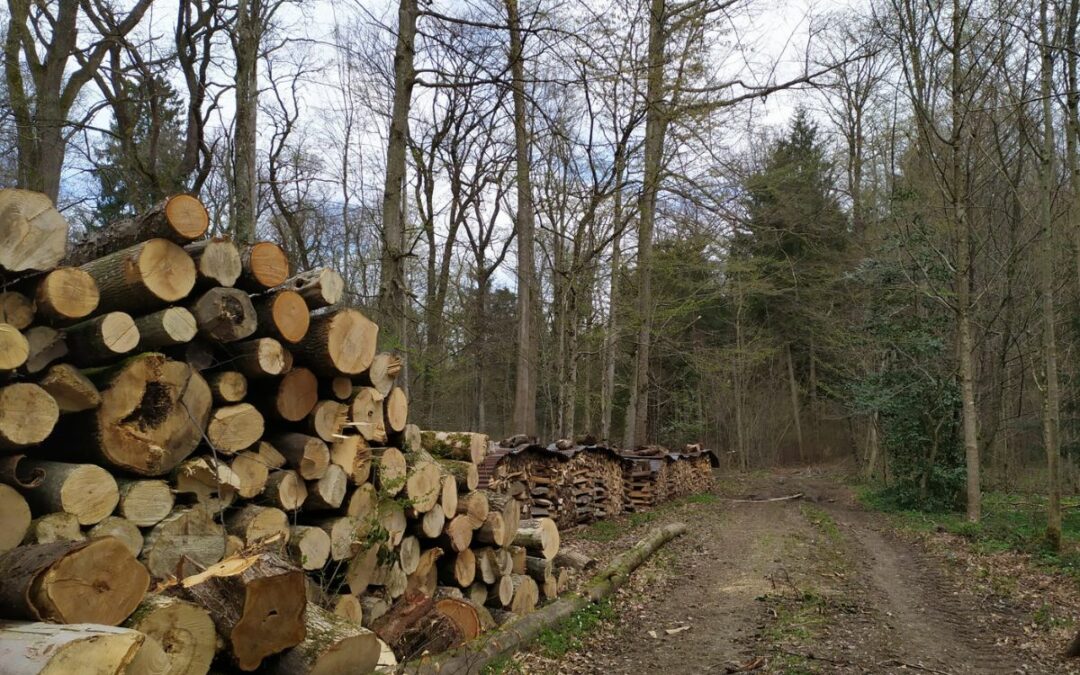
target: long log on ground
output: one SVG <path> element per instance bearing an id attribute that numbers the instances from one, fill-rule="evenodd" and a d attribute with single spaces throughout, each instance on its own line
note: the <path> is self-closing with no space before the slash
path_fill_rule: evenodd
<path id="1" fill-rule="evenodd" d="M 16 383 L 0 388 L 0 448 L 8 450 L 22 448 L 41 443 L 51 434 L 59 418 L 59 408 L 51 396 L 40 386 L 29 383 Z"/>
<path id="2" fill-rule="evenodd" d="M 135 217 L 115 222 L 86 234 L 74 246 L 67 260 L 68 264 L 81 264 L 151 238 L 162 238 L 173 242 L 186 243 L 204 236 L 209 226 L 209 217 L 205 208 L 196 197 L 181 194 L 170 197 Z"/>
<path id="3" fill-rule="evenodd" d="M 61 413 L 81 412 L 95 408 L 101 403 L 101 396 L 96 386 L 74 366 L 64 363 L 51 366 L 44 376 L 38 380 L 38 384 L 53 397 Z"/>
<path id="4" fill-rule="evenodd" d="M 138 330 L 139 339 L 138 346 L 139 351 L 152 351 L 158 349 L 187 343 L 194 339 L 198 330 L 197 321 L 190 311 L 181 307 L 170 307 L 135 319 L 135 325 Z"/>
<path id="5" fill-rule="evenodd" d="M 211 341 L 225 343 L 239 341 L 251 336 L 257 328 L 258 320 L 254 307 L 247 293 L 235 288 L 214 287 L 202 294 L 189 308 L 197 323 L 199 335 Z"/>
<path id="6" fill-rule="evenodd" d="M 78 518 L 80 525 L 92 525 L 99 522 L 114 511 L 119 501 L 119 494 L 116 481 L 108 471 L 94 464 L 75 464 L 49 461 L 27 460 L 24 467 L 28 470 L 41 470 L 45 474 L 40 485 L 26 492 L 27 501 L 37 513 L 69 512 Z"/>
<path id="7" fill-rule="evenodd" d="M 25 371 L 32 375 L 44 370 L 51 363 L 66 356 L 69 352 L 65 341 L 64 334 L 50 327 L 44 326 L 34 326 L 23 332 L 29 347 L 29 353 L 24 366 Z"/>
<path id="8" fill-rule="evenodd" d="M 288 290 L 280 290 L 253 299 L 258 321 L 257 335 L 272 337 L 290 344 L 298 343 L 306 335 L 310 325 L 309 309 L 304 300 L 298 293 Z"/>
<path id="9" fill-rule="evenodd" d="M 0 614 L 7 618 L 52 621 L 63 623 L 96 623 L 116 626 L 126 619 L 142 600 L 149 586 L 150 578 L 146 570 L 120 541 L 109 537 L 81 542 L 63 542 L 18 547 L 0 555 Z"/>
<path id="10" fill-rule="evenodd" d="M 144 476 L 164 475 L 173 469 L 199 445 L 210 414 L 212 399 L 209 387 L 201 375 L 186 363 L 170 360 L 159 354 L 149 353 L 133 357 L 117 368 L 106 369 L 100 376 L 103 384 L 102 403 L 94 414 L 93 434 L 97 456 L 111 465 Z"/>
<path id="11" fill-rule="evenodd" d="M 13 291 L 0 292 L 0 322 L 6 323 L 13 326 L 18 330 L 22 330 L 30 326 L 35 317 L 35 307 L 30 298 L 21 293 Z"/>
<path id="12" fill-rule="evenodd" d="M 131 316 L 123 312 L 109 312 L 72 326 L 65 330 L 70 360 L 81 368 L 115 362 L 123 355 L 135 349 L 140 343 L 140 332 Z"/>
<path id="13" fill-rule="evenodd" d="M 242 272 L 236 284 L 239 287 L 252 292 L 260 292 L 280 285 L 286 281 L 289 275 L 289 262 L 287 256 L 281 247 L 271 242 L 263 241 L 244 247 L 241 251 Z"/>
<path id="14" fill-rule="evenodd" d="M 526 645 L 542 631 L 563 621 L 592 602 L 598 602 L 608 597 L 628 580 L 631 573 L 667 542 L 687 531 L 685 523 L 673 523 L 652 531 L 629 550 L 617 556 L 612 562 L 589 581 L 583 594 L 572 594 L 528 615 L 513 619 L 498 629 L 479 637 L 468 645 L 457 650 L 430 657 L 423 657 L 404 666 L 403 671 L 416 675 L 466 675 L 477 672 L 494 659 Z"/>
<path id="15" fill-rule="evenodd" d="M 322 268 L 298 274 L 284 282 L 283 288 L 297 292 L 302 296 L 309 308 L 313 310 L 338 304 L 344 296 L 344 280 L 338 272 L 329 268 Z"/>
<path id="16" fill-rule="evenodd" d="M 195 265 L 188 254 L 177 245 L 164 239 L 151 239 L 82 265 L 81 269 L 93 277 L 98 286 L 101 297 L 97 311 L 131 311 L 141 313 L 158 308 L 186 297 L 193 289 L 196 278 Z"/>
<path id="17" fill-rule="evenodd" d="M 233 287 L 242 272 L 242 265 L 239 249 L 232 241 L 222 238 L 213 238 L 189 244 L 183 248 L 190 255 L 195 263 L 198 277 L 197 283 L 198 287 L 207 288 L 214 286 Z"/>
<path id="18" fill-rule="evenodd" d="M 208 611 L 202 607 L 175 597 L 161 594 L 149 594 L 123 626 L 143 633 L 152 647 L 158 666 L 157 670 L 140 671 L 131 669 L 132 675 L 139 672 L 158 673 L 165 675 L 200 675 L 208 671 L 215 655 L 217 638 L 214 623 Z"/>
<path id="19" fill-rule="evenodd" d="M 478 465 L 483 462 L 486 455 L 489 437 L 485 434 L 466 432 L 421 431 L 421 442 L 423 449 L 436 458 L 454 459 L 473 462 Z"/>
<path id="20" fill-rule="evenodd" d="M 298 360 L 322 375 L 331 376 L 352 376 L 361 374 L 371 365 L 377 347 L 378 326 L 359 311 L 354 309 L 340 309 L 312 317 L 309 329 L 302 341 L 293 348 Z"/>
<path id="21" fill-rule="evenodd" d="M 187 577 L 180 584 L 182 592 L 197 605 L 208 608 L 220 635 L 225 639 L 234 662 L 243 671 L 253 671 L 259 668 L 265 658 L 300 644 L 306 637 L 304 618 L 307 604 L 303 571 L 270 552 L 262 551 L 241 554 L 211 566 L 201 573 Z"/>
<path id="22" fill-rule="evenodd" d="M 13 549 L 22 541 L 31 525 L 31 511 L 24 497 L 10 485 L 0 485 L 0 553 Z"/>
<path id="23" fill-rule="evenodd" d="M 134 630 L 91 624 L 78 624 L 62 625 L 47 623 L 30 623 L 2 621 L 0 625 L 0 664 L 5 675 L 62 675 L 91 672 L 95 675 L 122 675 L 126 673 L 143 672 L 134 670 L 137 656 L 144 644 L 144 635 Z"/>
<path id="24" fill-rule="evenodd" d="M 54 269 L 65 255 L 69 228 L 67 221 L 54 207 L 52 201 L 42 193 L 9 188 L 0 190 L 0 268 L 9 272 L 44 271 Z"/>
<path id="25" fill-rule="evenodd" d="M 94 279 L 85 271 L 75 267 L 62 267 L 49 272 L 38 281 L 33 293 L 36 315 L 47 323 L 63 325 L 88 317 L 97 309 L 100 301 L 100 294 L 98 286 Z"/>
<path id="26" fill-rule="evenodd" d="M 263 670 L 272 675 L 362 675 L 373 671 L 378 663 L 380 652 L 379 640 L 373 632 L 337 616 L 315 604 L 308 604 L 305 614 L 305 620 L 307 636 L 303 642 L 266 663 Z"/>

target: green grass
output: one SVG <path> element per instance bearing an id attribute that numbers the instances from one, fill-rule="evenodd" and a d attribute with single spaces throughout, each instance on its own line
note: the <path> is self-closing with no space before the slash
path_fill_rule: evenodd
<path id="1" fill-rule="evenodd" d="M 617 615 L 608 600 L 589 605 L 574 613 L 558 625 L 544 630 L 538 635 L 533 648 L 543 656 L 554 659 L 561 658 L 570 652 L 581 648 L 583 644 L 582 639 L 590 634 L 603 622 L 613 620 Z"/>
<path id="2" fill-rule="evenodd" d="M 513 659 L 513 655 L 504 655 L 492 660 L 481 671 L 481 675 L 517 675 L 524 672 L 520 663 Z"/>
<path id="3" fill-rule="evenodd" d="M 1013 551 L 1032 554 L 1041 563 L 1080 579 L 1080 509 L 1070 508 L 1063 511 L 1062 538 L 1062 549 L 1059 553 L 1049 549 L 1045 537 L 1046 516 L 1045 498 L 1039 495 L 993 492 L 987 492 L 983 495 L 981 523 L 970 523 L 960 512 L 934 513 L 893 509 L 874 489 L 864 488 L 859 493 L 861 502 L 872 509 L 891 513 L 900 526 L 910 530 L 923 532 L 946 531 L 969 539 L 977 552 L 987 553 Z"/>
<path id="4" fill-rule="evenodd" d="M 815 506 L 808 504 L 803 504 L 801 508 L 801 512 L 807 519 L 813 525 L 832 543 L 839 543 L 842 539 L 841 533 L 836 523 L 827 512 Z"/>

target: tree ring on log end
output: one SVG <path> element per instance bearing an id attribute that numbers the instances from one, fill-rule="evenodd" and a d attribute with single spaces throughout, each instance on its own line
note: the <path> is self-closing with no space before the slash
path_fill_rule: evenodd
<path id="1" fill-rule="evenodd" d="M 194 261 L 180 246 L 164 239 L 151 239 L 144 244 L 138 256 L 135 273 L 142 281 L 144 286 L 159 299 L 168 302 L 174 302 L 186 297 L 191 291 L 197 278 Z M 133 271 L 125 269 L 125 274 Z"/>
<path id="2" fill-rule="evenodd" d="M 193 240 L 203 236 L 209 227 L 209 216 L 207 210 L 200 200 L 190 195 L 180 194 L 169 198 L 165 206 L 165 214 L 172 229 L 180 236 L 189 240 Z"/>

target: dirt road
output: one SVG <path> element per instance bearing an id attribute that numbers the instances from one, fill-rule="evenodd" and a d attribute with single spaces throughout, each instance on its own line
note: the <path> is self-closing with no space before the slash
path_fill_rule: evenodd
<path id="1" fill-rule="evenodd" d="M 594 673 L 704 673 L 747 672 L 793 673 L 1062 673 L 1079 671 L 1052 655 L 1021 648 L 1030 616 L 1006 601 L 972 592 L 947 572 L 947 562 L 889 526 L 886 517 L 860 508 L 848 488 L 822 472 L 806 470 L 746 477 L 722 484 L 710 498 L 666 510 L 613 541 L 598 541 L 595 530 L 566 538 L 602 557 L 630 542 L 649 526 L 669 520 L 685 520 L 691 529 L 640 570 L 614 603 L 615 617 L 574 651 L 557 659 L 526 657 L 527 672 Z M 766 499 L 801 493 L 803 498 L 784 501 L 739 501 Z"/>

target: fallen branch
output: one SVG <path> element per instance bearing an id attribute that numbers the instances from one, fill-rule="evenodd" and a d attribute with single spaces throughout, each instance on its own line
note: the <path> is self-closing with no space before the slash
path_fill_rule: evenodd
<path id="1" fill-rule="evenodd" d="M 626 582 L 632 572 L 668 541 L 684 533 L 688 527 L 683 523 L 673 523 L 652 531 L 632 548 L 618 556 L 588 582 L 581 594 L 570 594 L 535 612 L 518 617 L 457 650 L 403 664 L 398 671 L 415 675 L 466 675 L 479 672 L 490 661 L 527 644 L 543 630 L 557 624 L 591 603 L 600 601 L 610 596 Z"/>
<path id="2" fill-rule="evenodd" d="M 730 499 L 729 501 L 736 503 L 764 503 L 786 501 L 798 499 L 804 497 L 804 493 L 801 492 L 790 495 L 778 497 L 762 499 Z"/>

